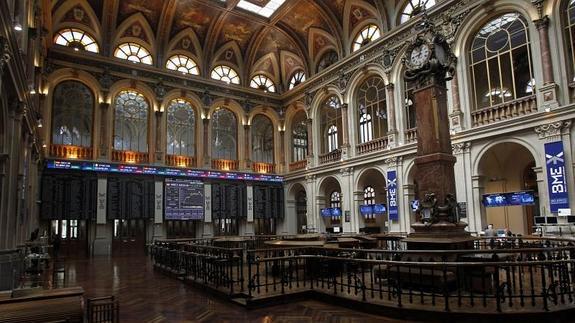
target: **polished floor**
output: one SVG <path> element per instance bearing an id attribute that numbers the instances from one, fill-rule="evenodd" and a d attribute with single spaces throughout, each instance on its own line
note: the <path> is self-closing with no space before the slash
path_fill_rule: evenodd
<path id="1" fill-rule="evenodd" d="M 114 295 L 120 300 L 120 322 L 280 322 L 406 322 L 359 312 L 317 301 L 300 301 L 284 305 L 273 306 L 254 310 L 248 310 L 178 281 L 153 270 L 152 262 L 144 254 L 110 257 L 98 257 L 86 259 L 74 259 L 68 258 L 59 264 L 65 267 L 65 281 L 61 274 L 55 281 L 56 285 L 83 286 L 87 298 Z"/>

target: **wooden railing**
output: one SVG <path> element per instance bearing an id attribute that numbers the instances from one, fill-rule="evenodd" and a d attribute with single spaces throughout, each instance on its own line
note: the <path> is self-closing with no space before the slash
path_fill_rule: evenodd
<path id="1" fill-rule="evenodd" d="M 307 161 L 306 159 L 298 161 L 294 162 L 293 162 L 289 164 L 289 171 L 291 172 L 304 169 L 307 167 Z"/>
<path id="2" fill-rule="evenodd" d="M 183 167 L 196 167 L 196 158 L 192 156 L 167 155 L 166 156 L 166 162 L 165 160 L 166 165 L 170 166 Z"/>
<path id="3" fill-rule="evenodd" d="M 232 170 L 238 170 L 239 168 L 239 161 L 237 160 L 214 159 L 213 159 L 211 163 L 213 169 L 222 170 L 227 170 L 225 171 Z"/>
<path id="4" fill-rule="evenodd" d="M 149 163 L 149 155 L 147 152 L 143 152 L 125 151 L 113 150 L 112 153 L 112 161 L 129 163 L 142 164 Z"/>
<path id="5" fill-rule="evenodd" d="M 405 143 L 412 143 L 417 141 L 417 128 L 410 128 L 405 131 Z"/>
<path id="6" fill-rule="evenodd" d="M 93 149 L 90 147 L 85 147 L 64 145 L 60 145 L 52 144 L 50 147 L 50 156 L 58 158 L 81 159 L 93 159 Z"/>
<path id="7" fill-rule="evenodd" d="M 319 156 L 319 160 L 320 164 L 332 163 L 333 162 L 341 160 L 341 150 L 338 149 L 328 153 Z"/>
<path id="8" fill-rule="evenodd" d="M 475 111 L 471 113 L 473 127 L 482 126 L 524 115 L 528 115 L 537 111 L 536 96 L 531 96 L 512 101 Z"/>
<path id="9" fill-rule="evenodd" d="M 260 173 L 275 173 L 275 165 L 271 163 L 266 163 L 254 162 L 252 165 L 253 172 Z"/>
<path id="10" fill-rule="evenodd" d="M 356 147 L 356 151 L 358 155 L 386 149 L 388 145 L 388 139 L 387 137 L 383 137 L 364 143 L 360 144 Z"/>

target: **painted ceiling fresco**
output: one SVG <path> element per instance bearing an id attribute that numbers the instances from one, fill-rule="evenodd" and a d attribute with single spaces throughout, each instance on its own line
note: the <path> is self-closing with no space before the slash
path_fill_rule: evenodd
<path id="1" fill-rule="evenodd" d="M 158 43 L 148 45 L 161 53 L 174 37 L 184 30 L 189 31 L 185 41 L 188 45 L 193 38 L 195 46 L 185 46 L 191 50 L 202 52 L 193 54 L 204 59 L 209 63 L 220 57 L 221 49 L 233 43 L 233 47 L 240 50 L 242 69 L 249 71 L 252 64 L 261 65 L 261 59 L 269 56 L 278 65 L 283 57 L 296 57 L 300 60 L 289 60 L 305 71 L 314 71 L 313 65 L 317 60 L 317 56 L 329 50 L 337 51 L 339 58 L 346 55 L 344 47 L 345 39 L 354 27 L 358 28 L 367 23 L 385 24 L 388 15 L 382 15 L 381 11 L 399 4 L 398 0 L 391 2 L 380 0 L 286 0 L 269 18 L 237 7 L 239 0 L 53 0 L 52 4 L 52 16 L 57 18 L 59 22 L 52 22 L 56 26 L 65 25 L 67 21 L 78 22 L 81 17 L 81 23 L 102 34 L 95 38 L 112 43 L 116 28 L 129 19 L 136 21 L 129 24 L 136 26 L 122 33 L 132 33 L 141 29 L 150 30 L 151 36 L 141 32 L 144 41 Z M 263 8 L 277 0 L 245 0 L 252 4 Z M 75 6 L 79 8 L 88 8 L 93 14 L 82 16 L 82 10 L 72 11 Z M 290 53 L 288 56 L 280 53 Z"/>

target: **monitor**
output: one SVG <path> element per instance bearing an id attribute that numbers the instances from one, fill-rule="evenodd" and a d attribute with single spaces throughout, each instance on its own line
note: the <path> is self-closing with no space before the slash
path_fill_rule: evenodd
<path id="1" fill-rule="evenodd" d="M 547 219 L 547 224 L 557 224 L 558 222 L 558 218 L 554 216 L 549 216 L 545 219 Z"/>
<path id="2" fill-rule="evenodd" d="M 341 227 L 333 227 L 333 233 L 340 233 L 341 231 Z"/>
<path id="3" fill-rule="evenodd" d="M 546 222 L 545 217 L 543 216 L 535 216 L 534 219 L 534 223 L 537 224 L 545 224 Z"/>

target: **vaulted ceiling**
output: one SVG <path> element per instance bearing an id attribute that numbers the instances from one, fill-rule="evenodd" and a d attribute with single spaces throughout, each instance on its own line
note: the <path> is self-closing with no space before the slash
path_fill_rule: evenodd
<path id="1" fill-rule="evenodd" d="M 288 0 L 268 18 L 256 14 L 237 7 L 239 0 L 53 0 L 51 10 L 51 34 L 65 27 L 82 28 L 98 41 L 102 49 L 101 54 L 111 56 L 115 48 L 122 39 L 132 41 L 138 40 L 147 46 L 154 58 L 154 66 L 163 67 L 168 56 L 177 53 L 188 54 L 198 62 L 201 74 L 206 75 L 217 64 L 224 63 L 237 69 L 243 81 L 256 74 L 266 74 L 277 84 L 287 84 L 289 77 L 298 70 L 303 70 L 309 76 L 316 73 L 322 57 L 330 53 L 340 59 L 350 54 L 352 39 L 365 24 L 376 24 L 384 33 L 398 23 L 398 13 L 408 0 Z M 271 0 L 246 0 L 259 6 L 264 6 Z"/>

